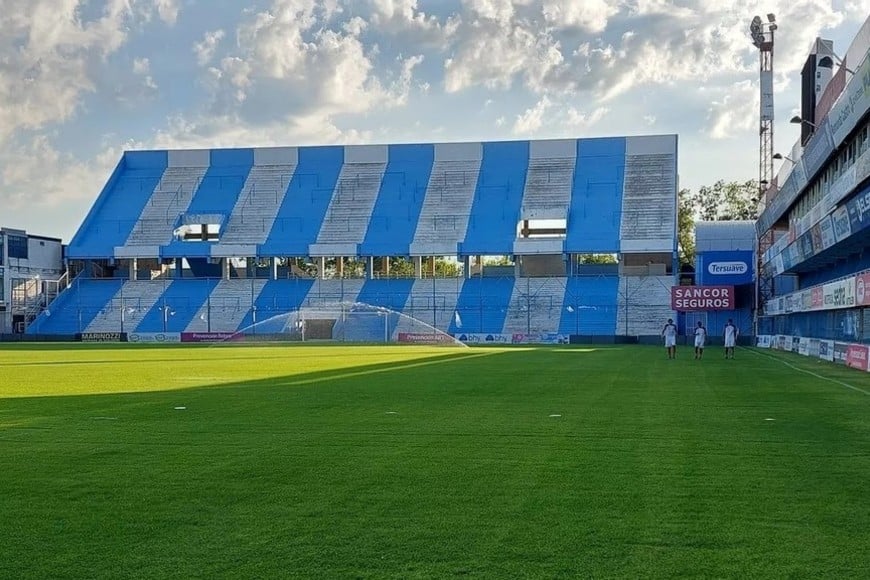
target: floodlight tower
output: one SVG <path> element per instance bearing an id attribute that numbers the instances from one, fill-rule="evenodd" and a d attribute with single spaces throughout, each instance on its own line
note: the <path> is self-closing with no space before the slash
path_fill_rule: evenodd
<path id="1" fill-rule="evenodd" d="M 770 189 L 773 185 L 774 132 L 773 65 L 774 34 L 777 29 L 775 15 L 769 12 L 766 23 L 759 15 L 754 17 L 750 25 L 750 32 L 753 44 L 760 52 L 759 84 L 760 88 L 759 133 L 759 197 L 760 207 L 765 207 Z M 772 227 L 769 231 L 759 232 L 756 253 L 756 280 L 754 328 L 756 336 L 758 332 L 758 318 L 765 303 L 773 294 L 773 276 L 764 277 L 762 271 L 762 256 L 774 244 Z"/>

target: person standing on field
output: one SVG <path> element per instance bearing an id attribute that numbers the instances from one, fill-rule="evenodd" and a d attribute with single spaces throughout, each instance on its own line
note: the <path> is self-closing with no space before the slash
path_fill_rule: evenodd
<path id="1" fill-rule="evenodd" d="M 725 324 L 724 333 L 725 357 L 726 358 L 734 359 L 734 351 L 737 337 L 739 333 L 738 329 L 733 323 L 732 319 L 728 319 L 726 326 Z"/>
<path id="2" fill-rule="evenodd" d="M 695 334 L 695 359 L 701 359 L 703 354 L 704 346 L 706 341 L 707 333 L 706 329 L 703 325 L 701 321 L 698 321 L 694 334 Z"/>
<path id="3" fill-rule="evenodd" d="M 672 319 L 668 319 L 661 333 L 661 334 L 664 339 L 669 359 L 675 359 L 676 347 L 676 342 L 677 328 Z"/>

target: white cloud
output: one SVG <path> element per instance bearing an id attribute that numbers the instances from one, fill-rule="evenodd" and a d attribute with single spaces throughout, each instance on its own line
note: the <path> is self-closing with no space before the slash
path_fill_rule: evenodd
<path id="1" fill-rule="evenodd" d="M 577 27 L 592 32 L 601 32 L 607 27 L 609 18 L 618 13 L 620 5 L 615 2 L 604 0 L 584 0 L 580 2 L 573 0 L 544 0 L 542 9 L 545 20 L 552 25 L 559 27 Z"/>
<path id="2" fill-rule="evenodd" d="M 741 132 L 751 130 L 758 122 L 758 110 L 759 96 L 757 83 L 747 80 L 734 83 L 719 100 L 713 100 L 708 110 L 708 126 L 706 133 L 714 139 L 723 139 L 735 136 Z"/>
<path id="3" fill-rule="evenodd" d="M 534 134 L 543 126 L 545 117 L 552 104 L 549 98 L 545 96 L 532 107 L 529 108 L 523 113 L 517 116 L 513 126 L 512 131 L 515 135 L 527 135 Z"/>
<path id="4" fill-rule="evenodd" d="M 590 113 L 580 111 L 573 107 L 570 107 L 567 112 L 567 123 L 570 127 L 579 129 L 582 128 L 588 128 L 600 122 L 611 110 L 607 107 L 597 107 Z"/>
<path id="5" fill-rule="evenodd" d="M 173 25 L 176 23 L 179 11 L 177 0 L 154 0 L 157 11 L 161 19 L 168 24 Z"/>
<path id="6" fill-rule="evenodd" d="M 147 75 L 150 71 L 150 60 L 147 58 L 136 58 L 133 62 L 133 73 L 140 75 Z"/>
<path id="7" fill-rule="evenodd" d="M 220 29 L 213 31 L 209 31 L 205 33 L 202 40 L 194 44 L 193 50 L 196 56 L 199 65 L 204 66 L 212 60 L 217 49 L 218 45 L 225 35 L 224 30 Z"/>

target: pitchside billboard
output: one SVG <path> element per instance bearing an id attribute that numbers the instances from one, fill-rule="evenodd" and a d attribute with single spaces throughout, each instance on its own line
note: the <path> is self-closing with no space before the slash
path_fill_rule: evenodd
<path id="1" fill-rule="evenodd" d="M 735 291 L 733 286 L 672 286 L 671 291 L 671 310 L 680 311 L 735 310 Z"/>
<path id="2" fill-rule="evenodd" d="M 733 286 L 753 283 L 753 251 L 710 251 L 700 253 L 698 259 L 698 282 L 702 285 L 726 285 Z"/>

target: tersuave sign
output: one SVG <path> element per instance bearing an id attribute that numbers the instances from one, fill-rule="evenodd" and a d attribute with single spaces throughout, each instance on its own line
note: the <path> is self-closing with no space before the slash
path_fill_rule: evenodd
<path id="1" fill-rule="evenodd" d="M 748 270 L 748 266 L 745 262 L 739 261 L 730 261 L 728 262 L 711 262 L 708 266 L 708 272 L 713 275 L 738 275 L 745 274 Z"/>
<path id="2" fill-rule="evenodd" d="M 734 310 L 735 304 L 734 286 L 673 286 L 671 290 L 671 309 L 678 311 L 730 310 Z"/>

